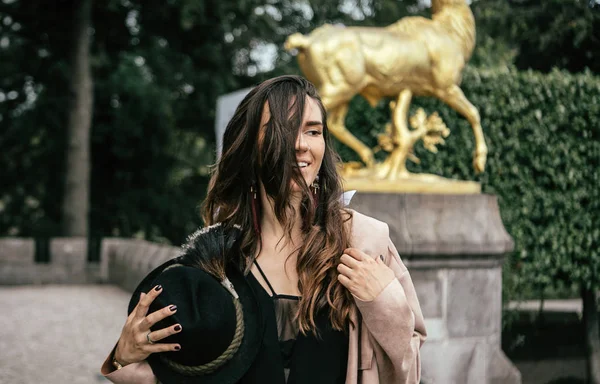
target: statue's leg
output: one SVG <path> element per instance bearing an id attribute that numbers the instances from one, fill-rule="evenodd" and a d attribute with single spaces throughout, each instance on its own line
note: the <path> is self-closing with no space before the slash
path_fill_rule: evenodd
<path id="1" fill-rule="evenodd" d="M 472 127 L 475 139 L 475 150 L 473 162 L 473 166 L 476 172 L 484 172 L 487 156 L 487 148 L 481 125 L 480 116 L 476 107 L 471 104 L 462 91 L 457 85 L 453 85 L 445 90 L 436 92 L 436 96 L 468 120 Z"/>
<path id="2" fill-rule="evenodd" d="M 382 179 L 386 179 L 392 181 L 397 179 L 407 174 L 406 163 L 407 155 L 412 146 L 412 142 L 408 128 L 407 116 L 412 96 L 412 91 L 408 89 L 404 89 L 398 95 L 397 100 L 390 102 L 391 111 L 392 129 L 390 134 L 393 146 L 392 150 L 388 156 L 379 166 L 377 170 L 377 176 Z"/>
<path id="3" fill-rule="evenodd" d="M 396 146 L 401 145 L 402 141 L 402 137 L 408 133 L 408 123 L 407 118 L 412 97 L 412 91 L 409 89 L 405 89 L 399 93 L 397 100 L 396 105 L 392 112 L 393 128 L 392 137 Z"/>
<path id="4" fill-rule="evenodd" d="M 345 125 L 345 119 L 348 109 L 348 101 L 344 101 L 340 103 L 335 103 L 335 100 L 325 95 L 321 95 L 323 103 L 328 112 L 328 126 L 331 132 L 338 140 L 352 149 L 356 152 L 367 167 L 371 167 L 375 165 L 374 156 L 372 150 L 350 132 Z"/>
<path id="5" fill-rule="evenodd" d="M 412 97 L 412 91 L 409 89 L 404 89 L 398 95 L 395 105 L 392 110 L 392 137 L 394 148 L 388 157 L 385 162 L 388 167 L 385 178 L 392 180 L 397 180 L 398 178 L 407 174 L 406 163 L 408 153 L 412 147 L 412 140 L 411 142 L 407 118 Z"/>

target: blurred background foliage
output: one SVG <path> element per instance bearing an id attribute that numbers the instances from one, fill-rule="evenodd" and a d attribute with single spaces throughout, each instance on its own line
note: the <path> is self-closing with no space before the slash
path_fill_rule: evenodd
<path id="1" fill-rule="evenodd" d="M 254 84 L 268 76 L 298 71 L 294 58 L 281 50 L 288 33 L 307 32 L 324 22 L 377 24 L 378 19 L 391 21 L 409 13 L 404 4 L 388 1 L 380 4 L 326 1 L 303 2 L 286 0 L 281 2 L 196 0 L 160 1 L 111 0 L 93 3 L 90 34 L 92 71 L 94 83 L 94 106 L 91 137 L 91 206 L 89 232 L 92 236 L 136 236 L 155 241 L 180 243 L 200 222 L 197 209 L 205 193 L 210 166 L 214 161 L 214 125 L 216 100 L 219 95 Z M 0 65 L 0 166 L 3 182 L 0 186 L 0 234 L 15 236 L 61 236 L 61 203 L 64 190 L 66 135 L 69 95 L 67 91 L 72 72 L 69 63 L 72 54 L 75 11 L 79 2 L 72 0 L 43 1 L 3 0 L 0 4 L 0 49 L 6 59 Z"/>
<path id="2" fill-rule="evenodd" d="M 282 49 L 286 36 L 294 32 L 307 33 L 323 23 L 372 26 L 385 26 L 407 15 L 429 15 L 426 0 L 283 0 L 279 1 L 163 0 L 111 0 L 93 2 L 90 57 L 94 82 L 94 108 L 92 126 L 91 206 L 89 232 L 93 236 L 134 236 L 178 245 L 201 222 L 197 209 L 204 196 L 215 149 L 214 126 L 216 97 L 282 73 L 300 73 L 294 57 Z M 594 0 L 473 0 L 472 7 L 477 23 L 477 47 L 464 76 L 464 92 L 479 109 L 490 150 L 487 173 L 476 177 L 471 170 L 472 134 L 466 121 L 435 100 L 417 99 L 412 108 L 422 106 L 430 113 L 437 110 L 453 132 L 436 157 L 417 145 L 417 154 L 422 164 L 411 164 L 411 170 L 482 182 L 485 192 L 498 194 L 506 228 L 516 240 L 516 250 L 510 258 L 505 280 L 507 296 L 516 297 L 526 292 L 541 293 L 551 291 L 563 296 L 578 291 L 580 282 L 600 287 L 598 177 L 600 114 L 600 62 L 593 55 L 600 51 L 600 5 Z M 68 88 L 75 0 L 0 0 L 0 117 L 0 235 L 45 237 L 61 235 L 61 203 L 64 190 Z M 346 123 L 362 139 L 376 146 L 375 137 L 389 117 L 386 102 L 373 109 L 356 97 Z M 339 147 L 346 161 L 354 157 L 343 147 Z"/>

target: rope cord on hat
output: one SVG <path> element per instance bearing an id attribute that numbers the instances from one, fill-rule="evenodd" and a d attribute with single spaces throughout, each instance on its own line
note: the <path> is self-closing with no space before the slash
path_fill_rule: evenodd
<path id="1" fill-rule="evenodd" d="M 239 299 L 233 298 L 233 302 L 236 310 L 236 328 L 233 339 L 227 349 L 218 357 L 214 360 L 206 364 L 198 366 L 187 366 L 171 361 L 162 354 L 159 355 L 162 361 L 171 369 L 181 374 L 189 376 L 195 376 L 212 373 L 232 358 L 238 350 L 243 339 L 245 326 L 243 315 L 243 309 Z"/>

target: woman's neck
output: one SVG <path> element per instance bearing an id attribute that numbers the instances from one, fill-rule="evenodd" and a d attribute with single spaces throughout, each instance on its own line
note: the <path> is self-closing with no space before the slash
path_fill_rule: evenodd
<path id="1" fill-rule="evenodd" d="M 301 237 L 302 220 L 300 214 L 300 197 L 293 196 L 289 208 L 288 217 L 293 218 L 294 221 L 290 231 L 276 218 L 273 200 L 268 197 L 263 189 L 260 195 L 262 210 L 260 220 L 261 233 L 263 243 L 270 243 L 275 240 L 277 245 L 283 247 L 290 245 L 298 245 Z"/>

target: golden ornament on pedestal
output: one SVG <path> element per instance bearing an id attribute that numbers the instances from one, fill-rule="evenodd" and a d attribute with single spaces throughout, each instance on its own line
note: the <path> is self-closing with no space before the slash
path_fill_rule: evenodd
<path id="1" fill-rule="evenodd" d="M 408 111 L 413 95 L 436 97 L 465 117 L 471 125 L 475 139 L 474 168 L 476 172 L 483 172 L 485 168 L 487 149 L 477 108 L 472 105 L 459 87 L 462 71 L 472 53 L 475 43 L 475 20 L 466 0 L 432 0 L 432 19 L 420 17 L 406 17 L 387 27 L 342 27 L 327 25 L 317 28 L 308 35 L 294 34 L 289 36 L 285 44 L 287 50 L 297 49 L 300 68 L 306 77 L 316 85 L 329 115 L 328 126 L 334 136 L 357 153 L 363 162 L 344 164 L 342 172 L 345 182 L 345 189 L 376 192 L 469 193 L 480 193 L 480 184 L 473 182 L 451 180 L 434 175 L 410 173 L 406 168 L 406 159 L 417 161 L 413 153 L 414 144 L 422 139 L 427 150 L 437 152 L 436 144 L 442 144 L 450 132 L 436 112 L 428 117 L 422 109 L 409 119 L 412 130 L 408 126 Z M 374 151 L 354 136 L 344 125 L 349 101 L 359 93 L 374 107 L 383 97 L 391 97 L 392 121 L 379 137 L 379 148 L 390 153 L 382 163 L 375 163 Z"/>

